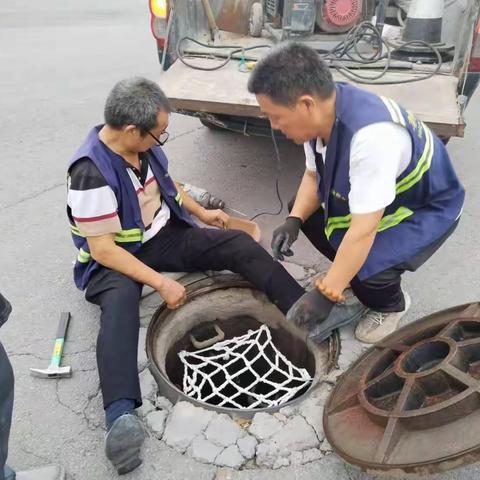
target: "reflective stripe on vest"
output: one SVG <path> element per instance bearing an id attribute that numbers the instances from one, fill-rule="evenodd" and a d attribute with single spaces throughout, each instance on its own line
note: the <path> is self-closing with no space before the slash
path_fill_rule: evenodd
<path id="1" fill-rule="evenodd" d="M 434 151 L 434 143 L 433 136 L 429 128 L 422 123 L 422 127 L 425 134 L 426 140 L 424 151 L 415 168 L 413 171 L 396 184 L 396 191 L 397 195 L 407 190 L 420 181 L 423 176 L 430 168 Z"/>
<path id="2" fill-rule="evenodd" d="M 433 136 L 430 130 L 423 122 L 419 122 L 425 136 L 425 145 L 424 150 L 414 169 L 405 177 L 396 183 L 396 194 L 398 195 L 408 190 L 420 181 L 424 175 L 430 168 L 434 152 L 434 141 Z M 377 231 L 381 232 L 395 226 L 414 213 L 407 208 L 401 207 L 393 214 L 383 217 Z M 328 240 L 336 229 L 349 229 L 351 222 L 351 213 L 345 216 L 328 218 L 325 232 Z M 380 97 L 385 104 L 394 122 L 406 127 L 406 122 L 397 103 L 394 101 L 385 97 Z"/>
<path id="3" fill-rule="evenodd" d="M 404 192 L 420 181 L 423 176 L 428 170 L 430 168 L 434 150 L 434 141 L 433 136 L 429 128 L 422 122 L 418 122 L 422 129 L 426 140 L 424 151 L 417 164 L 414 170 L 404 178 L 396 184 L 396 191 L 397 195 Z M 406 127 L 406 122 L 399 106 L 394 100 L 384 97 L 380 97 L 386 106 L 392 118 L 392 121 L 405 127 Z"/>
<path id="4" fill-rule="evenodd" d="M 382 232 L 397 225 L 414 213 L 413 211 L 405 207 L 399 207 L 395 213 L 383 217 L 380 222 L 378 228 L 378 232 Z M 341 217 L 332 217 L 328 219 L 326 228 L 325 229 L 325 234 L 329 240 L 335 230 L 340 229 L 349 229 L 353 215 L 349 214 Z"/>
<path id="5" fill-rule="evenodd" d="M 83 263 L 88 263 L 91 259 L 91 254 L 80 248 L 79 251 L 77 258 L 78 262 Z"/>
<path id="6" fill-rule="evenodd" d="M 183 200 L 180 193 L 178 193 L 175 198 L 175 200 L 181 207 L 183 203 Z"/>
<path id="7" fill-rule="evenodd" d="M 403 126 L 406 127 L 406 123 L 400 108 L 398 104 L 393 100 L 389 98 L 381 96 L 381 99 L 385 104 L 392 118 L 393 122 L 394 122 Z"/>
<path id="8" fill-rule="evenodd" d="M 126 243 L 131 242 L 135 243 L 142 242 L 143 238 L 143 234 L 141 229 L 135 228 L 136 229 L 123 230 L 115 234 L 115 243 Z M 75 235 L 83 238 L 87 238 L 80 231 L 77 226 L 71 225 L 71 232 Z"/>

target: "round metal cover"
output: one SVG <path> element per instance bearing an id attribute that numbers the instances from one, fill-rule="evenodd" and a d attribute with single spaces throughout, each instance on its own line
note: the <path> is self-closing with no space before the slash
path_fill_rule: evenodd
<path id="1" fill-rule="evenodd" d="M 426 317 L 401 329 L 370 349 L 342 376 L 331 394 L 324 411 L 324 426 L 326 436 L 336 453 L 347 462 L 370 472 L 381 473 L 411 473 L 419 475 L 442 472 L 478 461 L 480 457 L 480 302 L 452 308 Z"/>

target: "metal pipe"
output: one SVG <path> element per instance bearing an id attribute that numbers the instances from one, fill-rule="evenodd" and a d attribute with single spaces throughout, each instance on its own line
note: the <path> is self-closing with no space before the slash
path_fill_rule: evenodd
<path id="1" fill-rule="evenodd" d="M 211 31 L 212 41 L 214 41 L 218 32 L 218 27 L 216 23 L 215 17 L 209 0 L 202 0 L 202 2 L 207 18 L 210 30 Z"/>

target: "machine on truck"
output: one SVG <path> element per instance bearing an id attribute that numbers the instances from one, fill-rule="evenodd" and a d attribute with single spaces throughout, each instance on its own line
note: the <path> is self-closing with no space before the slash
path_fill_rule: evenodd
<path id="1" fill-rule="evenodd" d="M 445 140 L 453 136 L 463 136 L 465 127 L 464 111 L 480 80 L 480 0 L 187 0 L 150 0 L 151 29 L 156 41 L 162 72 L 160 83 L 177 112 L 197 117 L 210 128 L 223 128 L 249 135 L 270 135 L 269 123 L 262 115 L 254 96 L 247 92 L 248 75 L 255 64 L 273 45 L 286 41 L 303 42 L 315 49 L 331 68 L 335 80 L 353 83 L 381 95 L 392 98 L 431 126 L 434 131 Z"/>

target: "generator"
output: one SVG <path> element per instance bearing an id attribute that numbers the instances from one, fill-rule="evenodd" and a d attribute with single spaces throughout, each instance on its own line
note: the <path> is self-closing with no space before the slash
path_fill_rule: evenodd
<path id="1" fill-rule="evenodd" d="M 325 33 L 343 33 L 373 14 L 375 7 L 375 0 L 264 0 L 264 8 L 265 24 L 269 30 L 281 29 L 287 34 L 283 36 L 296 35 L 308 35 L 317 31 Z"/>

